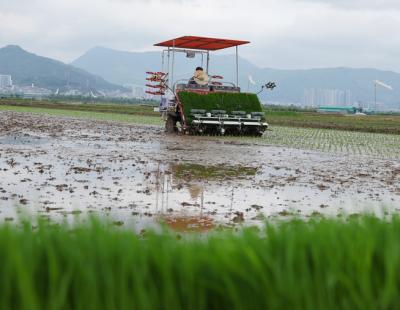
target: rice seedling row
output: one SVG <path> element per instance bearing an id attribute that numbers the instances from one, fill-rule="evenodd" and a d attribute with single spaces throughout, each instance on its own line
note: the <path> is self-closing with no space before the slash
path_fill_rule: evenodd
<path id="1" fill-rule="evenodd" d="M 369 133 L 323 129 L 305 128 L 282 127 L 276 126 L 263 137 L 262 143 L 273 145 L 278 145 L 302 149 L 307 149 L 335 153 L 341 153 L 353 155 L 363 155 L 382 158 L 400 158 L 400 135 Z"/>

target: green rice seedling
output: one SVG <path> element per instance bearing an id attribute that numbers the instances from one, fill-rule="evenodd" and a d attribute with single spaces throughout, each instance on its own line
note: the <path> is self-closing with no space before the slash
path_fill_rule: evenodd
<path id="1" fill-rule="evenodd" d="M 308 222 L 293 220 L 268 226 L 261 230 L 250 228 L 238 232 L 226 231 L 211 232 L 207 235 L 179 235 L 166 231 L 159 233 L 146 232 L 140 236 L 130 230 L 111 226 L 95 220 L 73 226 L 39 223 L 34 229 L 29 222 L 20 227 L 4 224 L 0 225 L 0 308 L 5 309 L 399 309 L 400 302 L 400 219 L 396 217 L 387 221 L 367 216 L 361 216 L 348 219 L 314 219 Z"/>
<path id="2" fill-rule="evenodd" d="M 246 113 L 255 112 L 262 112 L 262 107 L 258 98 L 255 94 L 241 93 L 213 93 L 205 95 L 202 95 L 190 92 L 179 92 L 179 98 L 183 104 L 184 112 L 189 122 L 191 121 L 191 109 L 203 109 L 209 112 L 212 110 L 224 110 L 229 114 L 235 111 L 245 111 Z"/>
<path id="3" fill-rule="evenodd" d="M 330 129 L 345 130 L 363 132 L 387 133 L 400 134 L 400 115 L 384 115 L 362 116 L 333 114 L 324 114 L 312 112 L 288 111 L 283 111 L 267 109 L 266 114 L 267 121 L 271 124 L 277 126 L 293 127 L 314 128 Z"/>
<path id="4" fill-rule="evenodd" d="M 297 128 L 290 126 L 291 127 L 271 126 L 271 130 L 266 133 L 264 139 L 238 138 L 239 139 L 245 139 L 269 145 L 278 145 L 302 149 L 306 149 L 337 153 L 342 153 L 352 155 L 365 155 L 374 157 L 395 159 L 400 158 L 400 135 L 396 134 L 391 134 L 338 130 L 315 128 Z M 67 109 L 61 109 L 54 103 L 55 108 L 49 108 L 15 105 L 0 105 L 0 111 L 8 111 L 25 112 L 99 120 L 122 122 L 126 122 L 159 126 L 163 126 L 163 120 L 156 114 L 150 111 L 148 107 L 133 107 L 105 105 L 96 105 L 92 107 L 85 105 L 81 108 L 74 110 L 74 105 L 69 104 Z M 255 103 L 250 95 L 242 94 L 247 96 L 243 104 L 243 110 L 258 110 Z M 193 94 L 188 95 L 200 98 L 193 101 L 193 107 L 197 107 L 203 104 L 204 96 Z M 225 107 L 228 112 L 230 107 Z M 185 106 L 189 109 L 189 105 Z M 89 110 L 91 107 L 93 111 Z"/>
<path id="5" fill-rule="evenodd" d="M 308 149 L 334 153 L 342 153 L 352 155 L 365 155 L 382 158 L 389 158 L 393 159 L 400 158 L 400 135 L 371 133 L 363 132 L 357 132 L 338 130 L 307 128 L 298 128 L 274 126 L 271 131 L 267 131 L 262 142 L 268 145 L 279 145 L 302 149 Z"/>

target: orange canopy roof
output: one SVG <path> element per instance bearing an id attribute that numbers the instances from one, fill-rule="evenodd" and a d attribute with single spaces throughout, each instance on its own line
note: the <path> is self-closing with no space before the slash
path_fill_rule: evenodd
<path id="1" fill-rule="evenodd" d="M 154 46 L 172 47 L 179 48 L 183 48 L 201 50 L 209 50 L 213 51 L 227 48 L 241 45 L 251 43 L 248 41 L 243 41 L 222 39 L 193 36 L 185 36 L 178 38 L 159 43 L 155 44 Z"/>

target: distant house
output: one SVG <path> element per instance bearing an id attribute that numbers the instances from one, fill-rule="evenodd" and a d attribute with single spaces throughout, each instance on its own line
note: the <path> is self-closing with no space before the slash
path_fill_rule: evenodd
<path id="1" fill-rule="evenodd" d="M 52 91 L 48 89 L 37 87 L 32 84 L 32 86 L 24 86 L 19 88 L 18 90 L 22 93 L 24 98 L 41 98 L 46 97 L 52 94 Z"/>
<path id="2" fill-rule="evenodd" d="M 317 112 L 322 113 L 347 114 L 353 114 L 357 113 L 359 109 L 355 107 L 349 106 L 320 106 L 317 110 Z"/>

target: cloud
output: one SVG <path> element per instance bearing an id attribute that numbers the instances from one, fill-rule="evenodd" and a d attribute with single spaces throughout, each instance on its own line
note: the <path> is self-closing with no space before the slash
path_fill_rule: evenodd
<path id="1" fill-rule="evenodd" d="M 0 45 L 17 44 L 31 51 L 66 61 L 71 61 L 93 46 L 104 46 L 116 49 L 136 51 L 154 50 L 153 43 L 183 35 L 200 35 L 251 40 L 252 44 L 240 48 L 241 54 L 260 66 L 288 68 L 325 67 L 336 66 L 375 67 L 400 71 L 397 55 L 400 51 L 400 40 L 396 34 L 396 30 L 400 22 L 400 2 L 388 0 L 379 1 L 361 0 L 250 0 L 246 1 L 234 0 L 98 0 L 22 0 L 16 1 L 0 0 L 1 14 Z"/>
<path id="2" fill-rule="evenodd" d="M 336 7 L 348 9 L 363 10 L 400 10 L 400 2 L 397 0 L 301 0 L 301 1 L 313 3 L 321 3 L 329 5 L 333 7 Z"/>

